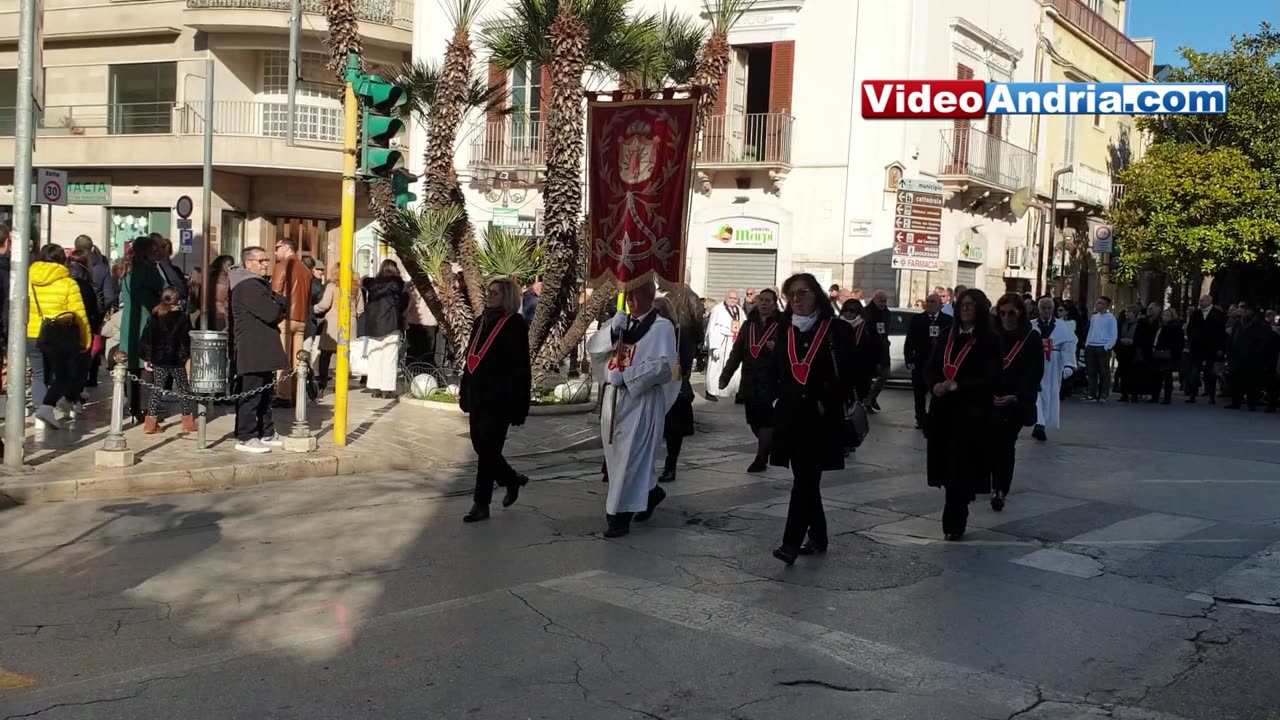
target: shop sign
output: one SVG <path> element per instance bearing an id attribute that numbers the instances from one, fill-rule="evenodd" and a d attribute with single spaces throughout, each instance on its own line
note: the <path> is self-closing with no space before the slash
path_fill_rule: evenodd
<path id="1" fill-rule="evenodd" d="M 966 239 L 960 242 L 957 252 L 958 260 L 973 263 L 981 263 L 985 262 L 985 255 L 984 240 L 983 236 L 975 232 L 970 232 Z"/>
<path id="2" fill-rule="evenodd" d="M 754 218 L 736 217 L 722 220 L 710 224 L 712 246 L 720 246 L 747 249 L 776 249 L 778 245 L 779 224 L 770 221 Z"/>

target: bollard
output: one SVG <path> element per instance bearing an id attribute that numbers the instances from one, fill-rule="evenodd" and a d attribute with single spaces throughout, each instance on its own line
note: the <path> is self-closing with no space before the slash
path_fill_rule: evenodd
<path id="1" fill-rule="evenodd" d="M 307 350 L 302 350 L 297 353 L 295 370 L 296 374 L 295 415 L 290 435 L 284 439 L 283 449 L 287 452 L 302 453 L 315 451 L 318 446 L 318 440 L 311 433 L 307 417 L 307 408 L 309 401 L 307 382 L 309 372 L 310 354 Z"/>
<path id="2" fill-rule="evenodd" d="M 122 352 L 117 350 L 113 356 L 115 363 L 111 373 L 113 386 L 112 391 L 112 405 L 109 431 L 102 448 L 95 453 L 95 466 L 105 468 L 116 468 L 131 467 L 134 463 L 134 452 L 128 448 L 123 431 L 127 376 L 127 356 Z"/>

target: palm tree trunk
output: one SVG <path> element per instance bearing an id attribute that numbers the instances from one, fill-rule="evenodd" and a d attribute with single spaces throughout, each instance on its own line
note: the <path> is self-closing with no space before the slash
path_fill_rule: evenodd
<path id="1" fill-rule="evenodd" d="M 580 173 L 584 144 L 584 117 L 582 84 L 585 62 L 586 27 L 576 15 L 573 3 L 562 2 L 549 32 L 552 51 L 552 86 L 546 135 L 547 157 L 547 175 L 545 189 L 547 270 L 529 336 L 531 360 L 535 360 L 557 320 L 557 316 L 567 305 L 574 288 L 581 229 L 582 191 Z"/>
<path id="2" fill-rule="evenodd" d="M 614 282 L 608 282 L 595 289 L 570 324 L 568 313 L 564 313 L 550 335 L 542 353 L 537 358 L 533 370 L 534 377 L 533 388 L 540 388 L 546 376 L 546 368 L 550 365 L 558 362 L 570 354 L 571 350 L 582 341 L 591 323 L 602 314 L 605 308 L 616 301 L 619 288 Z"/>
<path id="3" fill-rule="evenodd" d="M 694 77 L 694 84 L 702 89 L 697 111 L 697 132 L 700 137 L 705 128 L 721 90 L 720 84 L 728 69 L 732 50 L 726 34 L 713 31 L 708 38 L 699 57 Z"/>

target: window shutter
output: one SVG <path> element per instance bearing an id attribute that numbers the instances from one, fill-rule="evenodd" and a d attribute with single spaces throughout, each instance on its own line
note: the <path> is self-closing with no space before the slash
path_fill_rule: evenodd
<path id="1" fill-rule="evenodd" d="M 727 104 L 727 96 L 729 92 L 729 73 L 727 69 L 726 72 L 721 76 L 718 87 L 719 88 L 715 102 L 712 109 L 712 116 L 722 116 L 726 114 Z"/>
<path id="2" fill-rule="evenodd" d="M 772 52 L 769 98 L 769 113 L 791 114 L 792 104 L 795 48 L 795 41 L 784 41 L 772 43 Z"/>
<path id="3" fill-rule="evenodd" d="M 486 161 L 495 162 L 503 155 L 501 150 L 505 137 L 504 117 L 499 108 L 495 107 L 487 112 L 487 121 L 484 156 Z M 498 86 L 500 95 L 505 95 L 509 92 L 508 71 L 495 62 L 490 61 L 488 65 L 488 75 L 487 80 L 490 87 Z M 505 96 L 499 106 L 506 107 L 508 102 Z"/>
<path id="4" fill-rule="evenodd" d="M 963 174 L 967 172 L 969 161 L 970 119 L 956 119 L 953 126 L 952 173 Z M 957 64 L 956 79 L 963 80 L 971 80 L 975 77 L 973 69 L 963 64 Z"/>
<path id="5" fill-rule="evenodd" d="M 987 132 L 992 138 L 999 139 L 1003 139 L 1003 116 L 999 115 L 992 115 L 987 118 Z"/>

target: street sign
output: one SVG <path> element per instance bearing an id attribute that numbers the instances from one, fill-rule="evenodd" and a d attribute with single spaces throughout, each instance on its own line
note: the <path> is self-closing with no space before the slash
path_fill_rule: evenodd
<path id="1" fill-rule="evenodd" d="M 62 170 L 39 169 L 36 176 L 36 185 L 38 192 L 37 200 L 42 204 L 63 206 L 67 205 L 67 172 Z"/>
<path id="2" fill-rule="evenodd" d="M 176 220 L 176 225 L 179 230 L 185 229 L 189 230 L 193 227 L 191 218 L 180 218 Z"/>
<path id="3" fill-rule="evenodd" d="M 175 208 L 179 218 L 185 219 L 191 216 L 194 207 L 192 197 L 184 195 L 179 197 L 175 205 Z"/>
<path id="4" fill-rule="evenodd" d="M 193 232 L 190 228 L 183 228 L 179 230 L 179 252 L 185 254 L 189 254 L 193 252 L 194 237 Z"/>
<path id="5" fill-rule="evenodd" d="M 1093 229 L 1092 248 L 1093 252 L 1101 254 L 1108 254 L 1113 253 L 1114 247 L 1113 226 L 1109 224 L 1096 225 Z"/>
<path id="6" fill-rule="evenodd" d="M 932 181 L 904 178 L 897 183 L 891 268 L 898 269 L 931 271 L 940 269 L 941 221 L 944 201 L 942 184 Z"/>

